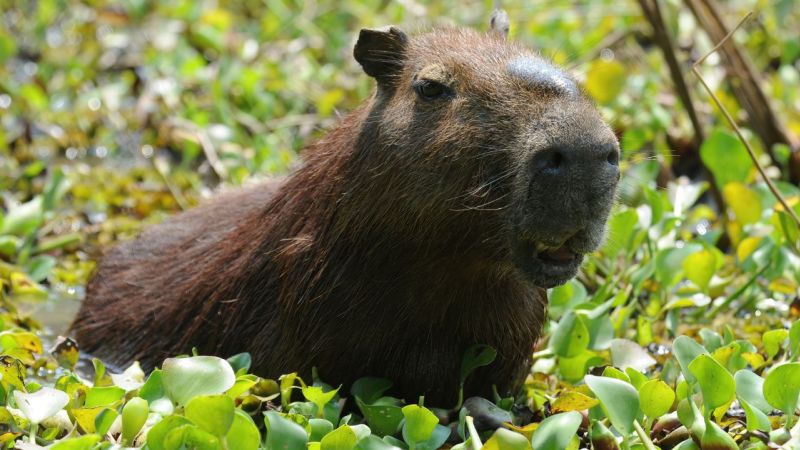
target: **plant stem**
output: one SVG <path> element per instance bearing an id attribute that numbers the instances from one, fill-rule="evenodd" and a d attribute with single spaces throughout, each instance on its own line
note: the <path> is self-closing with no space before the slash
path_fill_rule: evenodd
<path id="1" fill-rule="evenodd" d="M 465 418 L 466 425 L 472 442 L 472 446 L 473 450 L 479 450 L 482 448 L 483 444 L 474 425 L 474 420 L 471 416 L 467 415 Z"/>
<path id="2" fill-rule="evenodd" d="M 633 425 L 637 434 L 642 442 L 642 443 L 647 450 L 657 450 L 657 449 L 647 434 L 639 423 L 638 420 L 634 420 Z"/>
<path id="3" fill-rule="evenodd" d="M 29 438 L 29 442 L 32 444 L 36 444 L 36 435 L 38 430 L 39 424 L 37 423 L 31 423 L 31 428 Z"/>

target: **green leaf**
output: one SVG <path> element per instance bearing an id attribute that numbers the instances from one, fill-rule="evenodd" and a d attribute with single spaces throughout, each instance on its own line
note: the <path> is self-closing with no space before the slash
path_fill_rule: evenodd
<path id="1" fill-rule="evenodd" d="M 767 415 L 757 408 L 751 405 L 746 401 L 740 398 L 739 397 L 739 402 L 743 410 L 745 411 L 747 427 L 749 431 L 759 430 L 767 432 L 771 430 L 771 424 Z"/>
<path id="2" fill-rule="evenodd" d="M 325 419 L 315 418 L 310 418 L 309 421 L 310 432 L 309 435 L 309 440 L 319 442 L 323 437 L 329 433 L 334 430 L 333 424 L 329 421 Z"/>
<path id="3" fill-rule="evenodd" d="M 347 425 L 344 425 L 325 435 L 321 441 L 321 450 L 350 450 L 356 447 L 357 439 L 356 434 L 351 427 Z"/>
<path id="4" fill-rule="evenodd" d="M 266 446 L 266 450 L 306 450 L 308 442 L 308 435 L 303 427 L 287 419 L 275 411 L 267 411 L 265 414 L 265 422 L 267 429 Z"/>
<path id="5" fill-rule="evenodd" d="M 571 442 L 576 436 L 576 434 L 583 420 L 583 416 L 577 411 L 570 412 L 553 415 L 544 419 L 534 433 L 532 440 L 532 445 L 535 450 L 562 450 L 567 449 Z"/>
<path id="6" fill-rule="evenodd" d="M 27 202 L 11 208 L 6 214 L 4 219 L 0 225 L 0 235 L 5 235 L 9 234 L 23 237 L 33 233 L 42 223 L 44 211 L 42 205 L 42 198 L 38 196 Z"/>
<path id="7" fill-rule="evenodd" d="M 587 375 L 585 378 L 585 382 L 594 393 L 600 401 L 602 407 L 612 424 L 621 434 L 628 435 L 634 431 L 633 423 L 639 413 L 640 404 L 638 392 L 628 383 L 617 379 Z"/>
<path id="8" fill-rule="evenodd" d="M 231 366 L 226 360 L 211 356 L 196 356 L 183 358 L 167 358 L 162 365 L 162 378 L 164 389 L 171 399 L 179 404 L 186 405 L 190 399 L 196 396 L 223 393 L 232 387 L 235 382 L 235 376 Z"/>
<path id="9" fill-rule="evenodd" d="M 777 329 L 775 330 L 770 330 L 762 334 L 762 343 L 769 359 L 772 359 L 780 350 L 783 343 L 789 336 L 789 331 L 784 329 Z"/>
<path id="10" fill-rule="evenodd" d="M 692 339 L 686 336 L 678 336 L 673 342 L 673 352 L 681 368 L 681 370 L 685 378 L 690 384 L 694 384 L 696 382 L 696 378 L 689 369 L 689 364 L 698 356 L 707 352 L 705 348 Z"/>
<path id="11" fill-rule="evenodd" d="M 683 272 L 683 261 L 690 255 L 699 251 L 703 248 L 700 244 L 687 244 L 683 247 L 679 248 L 675 247 L 665 248 L 658 251 L 656 255 L 656 268 L 655 272 L 656 278 L 664 287 L 670 287 L 676 283 Z"/>
<path id="12" fill-rule="evenodd" d="M 495 360 L 497 353 L 495 349 L 487 345 L 479 344 L 470 347 L 466 350 L 462 358 L 460 373 L 460 381 L 462 385 L 469 375 L 477 368 L 487 366 Z"/>
<path id="13" fill-rule="evenodd" d="M 739 450 L 739 447 L 732 437 L 715 423 L 706 418 L 706 428 L 701 438 L 701 449 L 718 450 Z"/>
<path id="14" fill-rule="evenodd" d="M 361 399 L 366 404 L 371 404 L 378 400 L 386 390 L 388 390 L 393 385 L 392 381 L 383 378 L 367 377 L 362 377 L 355 381 L 350 389 L 351 395 Z"/>
<path id="15" fill-rule="evenodd" d="M 800 358 L 800 320 L 795 320 L 792 324 L 789 330 L 789 350 L 791 355 L 794 360 Z"/>
<path id="16" fill-rule="evenodd" d="M 609 103 L 620 95 L 625 85 L 627 72 L 624 66 L 618 61 L 612 60 L 597 59 L 592 62 L 586 74 L 586 88 L 590 95 L 600 103 Z"/>
<path id="17" fill-rule="evenodd" d="M 149 406 L 147 400 L 140 397 L 133 397 L 124 405 L 122 412 L 122 440 L 124 445 L 132 446 L 133 441 L 147 420 L 149 412 Z"/>
<path id="18" fill-rule="evenodd" d="M 555 329 L 550 339 L 550 349 L 557 355 L 561 357 L 570 358 L 577 356 L 587 349 L 590 340 L 590 336 L 587 328 L 580 317 L 572 311 L 568 311 L 563 317 Z"/>
<path id="19" fill-rule="evenodd" d="M 746 183 L 748 175 L 753 166 L 746 149 L 740 140 L 732 133 L 722 128 L 715 128 L 703 143 L 700 149 L 700 155 L 704 164 L 711 172 L 718 187 L 722 188 L 730 182 Z"/>
<path id="20" fill-rule="evenodd" d="M 87 390 L 84 407 L 89 408 L 111 405 L 121 400 L 125 394 L 125 390 L 116 386 L 109 386 L 105 387 L 93 387 Z"/>
<path id="21" fill-rule="evenodd" d="M 656 380 L 647 381 L 639 390 L 639 394 L 641 402 L 641 408 L 645 415 L 652 419 L 656 419 L 669 412 L 675 400 L 675 393 L 667 384 L 660 380 Z"/>
<path id="22" fill-rule="evenodd" d="M 108 431 L 113 423 L 119 415 L 116 410 L 105 408 L 95 417 L 95 432 L 100 435 L 105 435 Z"/>
<path id="23" fill-rule="evenodd" d="M 614 259 L 621 251 L 625 250 L 626 252 L 630 251 L 633 241 L 635 227 L 638 222 L 638 214 L 635 209 L 624 209 L 614 214 L 609 220 L 608 225 L 608 238 L 603 249 L 603 253 L 609 258 Z"/>
<path id="24" fill-rule="evenodd" d="M 60 440 L 58 441 L 48 448 L 51 450 L 87 450 L 94 449 L 96 444 L 102 440 L 101 436 L 97 434 L 88 434 L 83 436 Z"/>
<path id="25" fill-rule="evenodd" d="M 147 445 L 152 450 L 166 450 L 165 443 L 166 436 L 173 431 L 183 426 L 192 424 L 189 420 L 182 416 L 174 415 L 166 417 L 152 427 L 147 434 Z"/>
<path id="26" fill-rule="evenodd" d="M 403 426 L 402 433 L 404 439 L 407 443 L 412 445 L 426 441 L 430 438 L 435 428 L 438 423 L 438 419 L 431 411 L 424 407 L 417 405 L 408 405 L 402 408 L 402 412 L 405 418 L 405 422 Z"/>
<path id="27" fill-rule="evenodd" d="M 705 292 L 707 292 L 710 281 L 716 271 L 717 260 L 715 255 L 711 250 L 704 249 L 687 256 L 682 265 L 685 274 L 687 278 L 698 286 Z"/>
<path id="28" fill-rule="evenodd" d="M 185 407 L 185 416 L 195 424 L 204 430 L 219 438 L 227 434 L 232 424 L 234 417 L 234 402 L 232 398 L 226 395 L 218 394 L 220 395 L 194 396 Z"/>
<path id="29" fill-rule="evenodd" d="M 735 373 L 734 378 L 736 385 L 736 394 L 740 400 L 744 400 L 764 413 L 769 413 L 773 410 L 772 406 L 768 403 L 764 397 L 763 392 L 764 379 L 756 374 L 748 370 L 740 370 Z"/>
<path id="30" fill-rule="evenodd" d="M 758 194 L 754 191 L 741 183 L 735 182 L 728 182 L 723 189 L 723 195 L 726 202 L 733 212 L 738 223 L 742 225 L 752 224 L 758 222 L 762 214 L 762 206 Z"/>
<path id="31" fill-rule="evenodd" d="M 689 369 L 699 383 L 702 393 L 707 415 L 712 410 L 718 407 L 728 404 L 734 397 L 736 388 L 734 378 L 722 365 L 709 355 L 705 354 L 700 354 L 689 365 Z"/>
<path id="32" fill-rule="evenodd" d="M 793 415 L 800 395 L 800 363 L 788 363 L 772 368 L 764 380 L 763 391 L 764 397 L 771 406 L 782 411 L 788 415 Z"/>
<path id="33" fill-rule="evenodd" d="M 389 404 L 376 404 L 367 405 L 357 397 L 356 402 L 364 417 L 374 433 L 382 436 L 387 435 L 393 435 L 399 428 L 404 417 L 401 406 Z"/>
<path id="34" fill-rule="evenodd" d="M 507 429 L 499 428 L 484 445 L 481 450 L 532 450 L 531 444 L 523 435 Z"/>
<path id="35" fill-rule="evenodd" d="M 338 388 L 325 392 L 323 388 L 319 386 L 302 386 L 302 393 L 305 398 L 316 406 L 317 417 L 322 417 L 324 412 L 325 405 L 335 397 L 340 388 Z"/>
<path id="36" fill-rule="evenodd" d="M 261 435 L 252 418 L 247 413 L 237 408 L 234 412 L 234 417 L 231 425 L 226 437 L 227 445 L 228 449 L 245 450 L 257 450 L 261 442 Z"/>

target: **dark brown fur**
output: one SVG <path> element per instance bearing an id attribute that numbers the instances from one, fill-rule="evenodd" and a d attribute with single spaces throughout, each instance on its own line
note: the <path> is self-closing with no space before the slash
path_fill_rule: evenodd
<path id="1" fill-rule="evenodd" d="M 138 359 L 149 369 L 165 357 L 198 348 L 201 353 L 227 356 L 247 350 L 253 355 L 253 373 L 272 378 L 295 370 L 306 376 L 314 366 L 326 382 L 346 385 L 364 375 L 393 379 L 393 392 L 411 400 L 424 393 L 431 404 L 447 405 L 455 399 L 460 361 L 465 349 L 476 343 L 492 345 L 498 352 L 497 361 L 471 378 L 467 394 L 487 394 L 495 383 L 503 393 L 517 387 L 528 371 L 530 356 L 546 315 L 545 288 L 564 281 L 571 275 L 539 273 L 535 262 L 520 262 L 519 250 L 532 242 L 563 245 L 580 255 L 599 245 L 617 177 L 572 174 L 539 187 L 531 161 L 538 150 L 556 142 L 590 142 L 616 140 L 583 95 L 568 95 L 508 77 L 504 68 L 510 59 L 537 56 L 496 36 L 461 30 L 440 30 L 405 41 L 405 36 L 363 35 L 355 54 L 367 72 L 379 81 L 376 93 L 334 129 L 303 152 L 304 164 L 287 178 L 219 198 L 145 231 L 138 239 L 115 248 L 103 259 L 72 330 L 82 349 L 122 366 Z M 455 89 L 453 98 L 422 101 L 410 83 L 428 71 Z M 559 195 L 554 201 L 538 191 L 543 189 Z"/>

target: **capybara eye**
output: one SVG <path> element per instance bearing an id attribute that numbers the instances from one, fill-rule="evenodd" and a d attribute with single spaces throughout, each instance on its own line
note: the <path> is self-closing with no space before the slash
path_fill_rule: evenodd
<path id="1" fill-rule="evenodd" d="M 451 92 L 448 87 L 440 83 L 430 80 L 420 80 L 414 84 L 414 89 L 420 97 L 426 100 L 431 100 L 449 96 Z"/>

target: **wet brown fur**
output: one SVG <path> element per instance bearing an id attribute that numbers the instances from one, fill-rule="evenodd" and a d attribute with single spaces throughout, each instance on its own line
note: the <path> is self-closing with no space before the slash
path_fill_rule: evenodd
<path id="1" fill-rule="evenodd" d="M 123 366 L 137 359 L 149 369 L 166 357 L 198 349 L 200 353 L 227 356 L 247 350 L 253 357 L 252 372 L 269 378 L 296 371 L 307 377 L 314 366 L 323 380 L 337 386 L 367 375 L 393 379 L 393 392 L 411 400 L 424 393 L 430 404 L 448 406 L 456 397 L 459 366 L 464 350 L 475 343 L 488 344 L 498 350 L 496 362 L 472 376 L 466 394 L 488 395 L 494 383 L 504 393 L 517 387 L 528 371 L 530 355 L 545 318 L 546 296 L 512 261 L 509 235 L 523 225 L 554 215 L 552 205 L 538 206 L 519 198 L 531 183 L 524 167 L 540 141 L 578 127 L 610 134 L 583 96 L 568 98 L 505 78 L 501 69 L 508 59 L 531 52 L 493 36 L 465 30 L 439 30 L 410 39 L 401 70 L 380 81 L 376 93 L 329 133 L 303 151 L 304 164 L 286 178 L 221 197 L 146 230 L 138 239 L 118 246 L 104 258 L 87 291 L 87 297 L 72 330 L 82 350 Z M 422 103 L 407 83 L 417 74 L 432 67 L 449 77 L 459 95 L 447 104 Z M 589 208 L 587 214 L 604 222 L 610 200 L 597 200 L 599 206 L 573 206 L 567 191 L 562 207 Z M 595 247 L 600 236 L 586 237 Z M 561 218 L 576 214 L 564 209 Z"/>

